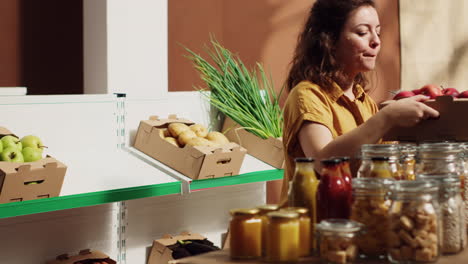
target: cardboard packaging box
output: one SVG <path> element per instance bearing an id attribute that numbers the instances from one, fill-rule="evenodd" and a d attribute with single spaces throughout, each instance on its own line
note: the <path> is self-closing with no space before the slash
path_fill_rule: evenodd
<path id="1" fill-rule="evenodd" d="M 468 124 L 465 116 L 468 111 L 468 99 L 455 99 L 450 96 L 440 96 L 433 100 L 429 100 L 424 103 L 440 112 L 440 117 L 437 119 L 431 119 L 422 121 L 414 127 L 401 127 L 395 128 L 388 132 L 383 138 L 386 141 L 407 141 L 412 142 L 435 141 L 468 141 Z M 389 103 L 387 102 L 383 103 L 384 107 Z"/>
<path id="2" fill-rule="evenodd" d="M 174 115 L 170 115 L 167 119 L 162 119 L 156 116 L 150 117 L 150 120 L 144 120 L 140 122 L 134 145 L 135 148 L 167 165 L 188 177 L 195 179 L 203 179 L 220 177 L 238 175 L 247 150 L 232 142 L 228 144 L 218 147 L 187 146 L 180 148 L 173 145 L 164 140 L 160 135 L 160 130 L 168 127 L 169 123 L 183 123 L 187 125 L 194 124 L 189 120 L 178 118 Z"/>
<path id="3" fill-rule="evenodd" d="M 281 169 L 284 167 L 284 158 L 283 145 L 282 138 L 273 138 L 263 139 L 243 129 L 240 125 L 236 123 L 230 118 L 226 117 L 223 126 L 222 131 L 230 141 L 235 142 L 241 146 L 247 149 L 247 153 L 268 164 L 276 168 Z"/>
<path id="4" fill-rule="evenodd" d="M 5 203 L 30 200 L 53 197 L 59 196 L 62 186 L 67 167 L 59 161 L 49 156 L 34 162 L 29 162 L 19 163 L 0 161 L 0 203 Z M 16 136 L 6 128 L 0 127 L 0 136 L 11 135 Z"/>
<path id="5" fill-rule="evenodd" d="M 179 235 L 175 236 L 168 235 L 164 235 L 162 239 L 154 240 L 148 261 L 148 264 L 168 264 L 171 260 L 175 260 L 172 256 L 172 250 L 168 246 L 176 244 L 178 240 L 184 241 L 185 240 L 203 240 L 206 238 L 200 234 L 187 232 L 183 232 Z"/>
<path id="6" fill-rule="evenodd" d="M 110 259 L 108 255 L 100 251 L 90 251 L 89 249 L 85 249 L 80 251 L 78 255 L 70 256 L 66 254 L 59 255 L 55 260 L 49 261 L 48 260 L 47 264 L 89 264 L 114 264 L 118 263 L 114 260 Z"/>

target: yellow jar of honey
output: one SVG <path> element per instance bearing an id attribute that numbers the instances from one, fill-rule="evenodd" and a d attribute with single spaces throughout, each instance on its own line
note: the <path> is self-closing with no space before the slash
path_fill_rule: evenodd
<path id="1" fill-rule="evenodd" d="M 298 213 L 299 227 L 299 253 L 301 257 L 303 257 L 311 255 L 313 238 L 312 237 L 312 226 L 311 219 L 309 214 L 309 210 L 307 208 L 299 207 L 287 207 L 279 211 L 283 211 L 287 212 L 290 211 Z"/>
<path id="2" fill-rule="evenodd" d="M 266 254 L 265 259 L 269 262 L 295 262 L 299 260 L 300 252 L 299 244 L 300 238 L 300 233 L 299 214 L 295 212 L 276 211 L 278 212 L 271 212 L 267 214 L 268 218 L 268 225 L 266 237 Z"/>
<path id="3" fill-rule="evenodd" d="M 245 259 L 260 258 L 262 251 L 262 218 L 258 215 L 259 209 L 234 209 L 230 211 L 232 217 L 230 223 L 229 229 L 230 235 L 230 256 L 234 259 Z"/>
<path id="4" fill-rule="evenodd" d="M 275 204 L 264 204 L 266 205 L 256 206 L 259 211 L 258 215 L 259 215 L 262 221 L 262 256 L 264 257 L 266 253 L 266 233 L 268 222 L 268 220 L 267 213 L 277 211 L 279 208 L 279 206 Z"/>

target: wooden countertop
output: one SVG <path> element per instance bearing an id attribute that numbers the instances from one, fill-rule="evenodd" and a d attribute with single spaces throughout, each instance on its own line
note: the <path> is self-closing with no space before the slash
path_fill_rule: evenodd
<path id="1" fill-rule="evenodd" d="M 230 259 L 228 250 L 220 250 L 192 257 L 185 258 L 177 260 L 173 260 L 168 263 L 173 264 L 233 264 L 241 263 L 244 264 L 252 264 L 267 263 L 257 260 L 250 260 L 234 261 Z M 465 251 L 455 255 L 449 255 L 440 257 L 436 264 L 463 264 L 468 263 L 468 249 L 463 250 Z M 308 263 L 312 264 L 316 263 L 320 263 L 317 257 L 310 257 L 301 259 L 298 263 Z M 379 264 L 390 263 L 386 261 L 357 261 L 354 263 L 373 264 Z"/>

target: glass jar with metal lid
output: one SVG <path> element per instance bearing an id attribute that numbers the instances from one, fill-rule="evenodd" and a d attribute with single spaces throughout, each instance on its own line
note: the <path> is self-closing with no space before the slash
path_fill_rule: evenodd
<path id="1" fill-rule="evenodd" d="M 266 235 L 268 224 L 268 218 L 267 214 L 271 212 L 273 212 L 279 210 L 279 206 L 276 204 L 264 204 L 266 205 L 257 206 L 258 211 L 259 209 L 258 216 L 261 218 L 262 222 L 262 256 L 264 257 L 266 253 Z"/>
<path id="2" fill-rule="evenodd" d="M 303 207 L 287 207 L 279 211 L 289 212 L 290 211 L 298 213 L 299 227 L 299 252 L 301 257 L 303 257 L 311 255 L 313 249 L 312 236 L 312 228 L 313 228 L 310 217 L 308 209 Z"/>
<path id="3" fill-rule="evenodd" d="M 323 220 L 316 226 L 319 251 L 321 261 L 325 263 L 341 264 L 352 263 L 355 261 L 358 251 L 355 239 L 363 232 L 364 225 L 355 221 L 344 219 L 326 219 L 328 220 Z"/>
<path id="4" fill-rule="evenodd" d="M 389 187 L 396 181 L 392 179 L 368 178 L 355 178 L 352 183 L 353 189 L 353 201 L 351 211 L 351 220 L 359 222 L 366 226 L 366 232 L 357 238 L 356 242 L 359 249 L 360 256 L 364 258 L 381 259 L 385 258 L 387 253 L 386 249 L 387 241 L 385 235 L 389 227 L 389 215 L 390 201 L 388 195 Z"/>
<path id="5" fill-rule="evenodd" d="M 290 211 L 278 211 L 276 212 L 271 212 L 267 214 L 268 220 L 265 260 L 269 262 L 295 262 L 299 260 L 300 253 L 299 248 L 300 235 L 299 234 L 300 226 L 298 217 L 300 217 L 298 213 Z"/>
<path id="6" fill-rule="evenodd" d="M 390 196 L 391 204 L 389 212 L 389 219 L 390 227 L 387 231 L 386 237 L 388 242 L 387 247 L 389 260 L 394 263 L 432 263 L 438 260 L 440 253 L 440 235 L 441 221 L 438 200 L 438 190 L 439 186 L 437 181 L 429 180 L 417 180 L 413 181 L 396 181 L 390 188 Z"/>
<path id="7" fill-rule="evenodd" d="M 417 154 L 416 159 L 417 162 L 416 167 L 416 174 L 436 174 L 455 173 L 460 176 L 464 173 L 463 160 L 463 150 L 460 144 L 454 143 L 447 143 L 424 143 L 419 145 Z"/>
<path id="8" fill-rule="evenodd" d="M 414 180 L 415 178 L 416 157 L 417 151 L 417 145 L 414 143 L 400 143 L 398 146 L 400 150 L 400 163 L 401 175 L 402 173 L 404 179 L 410 180 Z"/>
<path id="9" fill-rule="evenodd" d="M 460 194 L 460 180 L 457 174 L 444 174 L 440 175 L 417 175 L 417 179 L 424 179 L 437 180 L 439 183 L 439 201 L 441 220 L 442 223 L 441 228 L 442 235 L 441 252 L 447 254 L 453 254 L 462 251 L 466 245 L 466 230 L 464 208 L 464 204 Z"/>
<path id="10" fill-rule="evenodd" d="M 232 217 L 229 225 L 230 239 L 230 256 L 234 259 L 243 259 L 260 258 L 262 251 L 262 219 L 258 215 L 259 209 L 234 209 L 230 211 Z"/>
<path id="11" fill-rule="evenodd" d="M 389 165 L 391 169 L 391 177 L 398 180 L 402 179 L 402 177 L 399 160 L 400 160 L 400 150 L 397 144 L 364 144 L 361 148 L 361 164 L 358 171 L 357 178 L 366 177 L 371 174 L 372 164 L 372 158 L 386 158 Z"/>

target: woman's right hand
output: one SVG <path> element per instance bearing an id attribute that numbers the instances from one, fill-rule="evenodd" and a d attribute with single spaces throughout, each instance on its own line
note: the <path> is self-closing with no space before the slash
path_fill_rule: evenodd
<path id="1" fill-rule="evenodd" d="M 421 103 L 429 99 L 427 96 L 421 95 L 411 97 L 407 98 L 398 100 L 388 105 L 381 109 L 379 113 L 385 116 L 388 123 L 390 123 L 392 127 L 395 126 L 407 127 L 414 126 L 422 120 L 430 118 L 435 118 L 439 117 L 439 112 L 423 103 Z"/>

